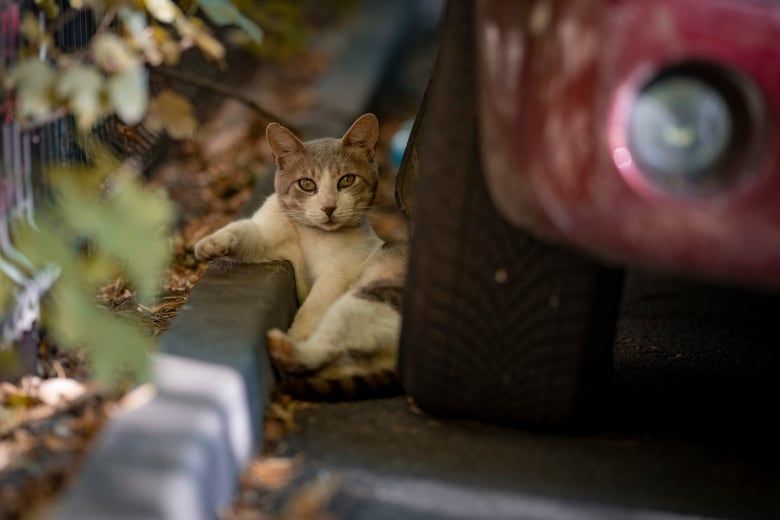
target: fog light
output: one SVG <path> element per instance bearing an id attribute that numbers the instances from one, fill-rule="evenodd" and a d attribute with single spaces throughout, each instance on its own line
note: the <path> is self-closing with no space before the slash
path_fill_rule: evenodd
<path id="1" fill-rule="evenodd" d="M 757 110 L 760 97 L 755 87 L 735 74 L 715 65 L 694 63 L 676 66 L 665 70 L 646 85 L 637 96 L 628 119 L 628 143 L 632 158 L 645 177 L 664 191 L 676 195 L 706 194 L 728 188 L 751 173 L 761 126 L 761 117 Z"/>

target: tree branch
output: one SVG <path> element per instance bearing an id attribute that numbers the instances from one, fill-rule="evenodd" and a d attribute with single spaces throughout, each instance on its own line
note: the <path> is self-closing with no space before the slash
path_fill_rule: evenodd
<path id="1" fill-rule="evenodd" d="M 152 69 L 152 73 L 158 73 L 168 78 L 186 83 L 209 90 L 215 93 L 230 97 L 246 105 L 254 111 L 267 122 L 277 122 L 287 128 L 296 135 L 300 137 L 300 132 L 295 126 L 260 106 L 256 101 L 225 85 L 200 76 L 179 70 L 166 67 L 157 67 Z"/>

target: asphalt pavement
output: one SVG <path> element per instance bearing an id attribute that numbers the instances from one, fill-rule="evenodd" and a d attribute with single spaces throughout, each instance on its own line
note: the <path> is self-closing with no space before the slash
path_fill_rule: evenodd
<path id="1" fill-rule="evenodd" d="M 627 277 L 615 348 L 615 387 L 606 413 L 587 429 L 572 433 L 540 433 L 470 422 L 443 420 L 415 412 L 404 398 L 321 405 L 298 415 L 299 430 L 284 440 L 287 453 L 303 453 L 305 460 L 304 480 L 323 473 L 337 475 L 343 484 L 331 507 L 340 519 L 483 518 L 780 518 L 780 489 L 777 414 L 778 335 L 779 297 L 636 273 Z"/>

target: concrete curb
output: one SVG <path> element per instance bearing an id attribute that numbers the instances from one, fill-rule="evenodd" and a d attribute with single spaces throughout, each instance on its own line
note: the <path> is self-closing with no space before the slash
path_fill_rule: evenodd
<path id="1" fill-rule="evenodd" d="M 78 482 L 64 500 L 56 517 L 63 519 L 142 519 L 169 518 L 198 520 L 214 518 L 217 511 L 232 499 L 238 473 L 252 455 L 253 440 L 245 383 L 237 370 L 211 363 L 197 361 L 178 356 L 158 354 L 152 362 L 157 392 L 153 399 L 141 407 L 121 414 L 109 423 L 89 457 Z"/>
<path id="2" fill-rule="evenodd" d="M 153 358 L 153 382 L 158 392 L 147 404 L 113 418 L 99 437 L 76 483 L 54 509 L 53 519 L 172 519 L 193 520 L 218 518 L 218 512 L 231 504 L 240 473 L 261 440 L 264 411 L 273 382 L 265 348 L 264 331 L 273 326 L 287 326 L 296 309 L 292 270 L 286 262 L 251 265 L 220 262 L 212 263 L 169 330 L 163 335 L 159 354 Z M 362 2 L 349 26 L 334 36 L 342 48 L 327 75 L 317 84 L 319 105 L 293 122 L 309 138 L 340 134 L 355 117 L 368 107 L 415 22 L 418 3 L 412 0 L 393 2 L 369 0 Z"/>

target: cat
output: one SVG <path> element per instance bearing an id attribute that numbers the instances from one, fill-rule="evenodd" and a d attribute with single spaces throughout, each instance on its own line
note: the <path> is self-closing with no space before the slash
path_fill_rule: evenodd
<path id="1" fill-rule="evenodd" d="M 405 243 L 382 243 L 366 219 L 374 202 L 378 184 L 378 168 L 374 158 L 378 134 L 378 119 L 372 114 L 364 114 L 355 121 L 341 138 L 324 138 L 303 142 L 287 129 L 275 122 L 266 127 L 266 138 L 275 160 L 274 192 L 250 218 L 233 222 L 197 242 L 194 251 L 197 259 L 204 261 L 227 256 L 243 263 L 282 259 L 290 261 L 293 267 L 299 308 L 288 331 L 273 329 L 266 333 L 268 352 L 280 378 L 279 389 L 295 397 L 311 399 L 336 399 L 391 394 L 399 392 L 396 370 L 403 293 L 406 271 L 407 247 Z"/>

